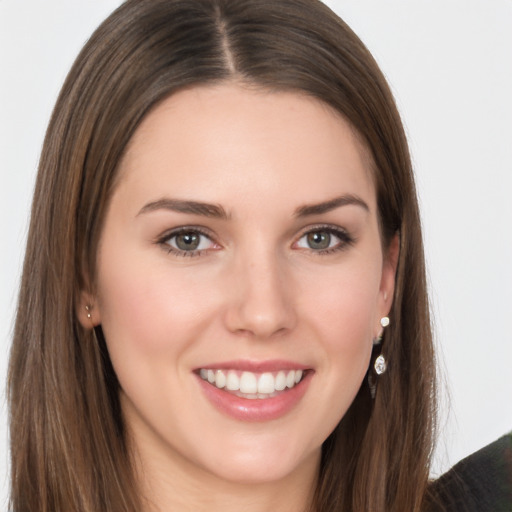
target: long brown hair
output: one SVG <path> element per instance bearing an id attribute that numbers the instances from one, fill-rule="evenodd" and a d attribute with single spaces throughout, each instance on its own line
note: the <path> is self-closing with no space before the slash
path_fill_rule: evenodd
<path id="1" fill-rule="evenodd" d="M 400 235 L 400 252 L 391 324 L 386 331 L 382 347 L 389 364 L 388 372 L 379 378 L 377 394 L 372 402 L 366 379 L 350 409 L 324 445 L 314 508 L 318 512 L 341 511 L 419 511 L 425 496 L 435 421 L 435 375 L 419 214 L 407 142 L 391 92 L 372 56 L 350 28 L 324 5 L 315 0 L 128 0 L 97 29 L 74 63 L 59 96 L 46 135 L 36 185 L 10 362 L 8 392 L 10 411 L 11 465 L 11 507 L 14 512 L 136 511 L 142 508 L 129 454 L 118 397 L 118 384 L 99 328 L 96 342 L 92 332 L 82 328 L 76 315 L 79 293 L 88 278 L 94 282 L 97 247 L 106 209 L 116 181 L 116 170 L 128 142 L 145 115 L 167 96 L 184 87 L 236 79 L 271 90 L 301 91 L 332 106 L 355 128 L 369 153 L 376 188 L 383 243 L 388 245 L 396 232 Z"/>

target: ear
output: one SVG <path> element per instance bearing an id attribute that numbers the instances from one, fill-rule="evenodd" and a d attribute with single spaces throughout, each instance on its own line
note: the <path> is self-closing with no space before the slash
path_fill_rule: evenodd
<path id="1" fill-rule="evenodd" d="M 100 324 L 101 320 L 97 299 L 91 292 L 83 290 L 80 293 L 76 313 L 80 323 L 84 329 L 91 329 Z"/>
<path id="2" fill-rule="evenodd" d="M 383 264 L 379 296 L 380 294 L 380 305 L 379 312 L 381 317 L 387 316 L 392 306 L 395 286 L 396 276 L 400 250 L 400 236 L 398 232 L 393 237 L 387 249 L 384 253 L 383 260 Z"/>

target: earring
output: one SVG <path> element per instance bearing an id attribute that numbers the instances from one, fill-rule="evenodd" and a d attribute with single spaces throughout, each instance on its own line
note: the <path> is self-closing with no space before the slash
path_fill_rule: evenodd
<path id="1" fill-rule="evenodd" d="M 385 357 L 381 352 L 376 358 L 373 364 L 368 371 L 368 383 L 372 399 L 375 399 L 377 383 L 377 377 L 381 375 L 386 371 L 387 367 L 387 363 Z M 377 348 L 382 344 L 383 330 L 373 341 L 373 346 L 372 361 Z M 383 329 L 388 326 L 390 322 L 389 318 L 386 316 L 382 317 L 380 322 Z"/>
<path id="2" fill-rule="evenodd" d="M 383 332 L 382 330 L 381 332 L 373 341 L 373 345 L 375 346 L 380 345 L 381 341 L 382 343 Z M 389 318 L 386 316 L 381 318 L 380 323 L 383 328 L 387 327 L 388 326 L 390 322 Z"/>
<path id="3" fill-rule="evenodd" d="M 385 358 L 381 353 L 378 358 L 376 360 L 374 366 L 375 371 L 379 375 L 383 374 L 386 370 L 387 368 L 387 364 Z M 389 317 L 385 316 L 381 318 L 380 322 L 383 329 L 387 327 L 387 325 L 388 327 L 390 322 Z M 382 332 L 379 337 L 379 343 L 382 339 Z"/>
<path id="4" fill-rule="evenodd" d="M 87 317 L 90 321 L 92 319 L 91 312 L 91 307 L 88 305 L 86 305 L 85 308 L 87 312 Z"/>
<path id="5" fill-rule="evenodd" d="M 387 368 L 387 364 L 385 358 L 382 354 L 380 354 L 375 361 L 374 365 L 374 369 L 377 375 L 381 375 L 385 372 Z"/>

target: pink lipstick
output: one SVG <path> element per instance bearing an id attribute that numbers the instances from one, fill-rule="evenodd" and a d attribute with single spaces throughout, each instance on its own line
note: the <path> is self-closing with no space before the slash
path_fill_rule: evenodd
<path id="1" fill-rule="evenodd" d="M 272 360 L 259 362 L 247 361 L 234 361 L 210 364 L 196 370 L 195 373 L 202 391 L 210 402 L 223 413 L 235 419 L 242 421 L 269 421 L 285 415 L 298 404 L 305 393 L 314 373 L 312 369 L 300 364 L 281 360 Z"/>

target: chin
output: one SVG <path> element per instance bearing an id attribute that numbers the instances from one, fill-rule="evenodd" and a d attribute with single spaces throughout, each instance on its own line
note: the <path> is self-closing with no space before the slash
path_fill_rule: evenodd
<path id="1" fill-rule="evenodd" d="M 222 458 L 215 457 L 213 465 L 210 461 L 203 466 L 211 473 L 221 479 L 231 483 L 251 485 L 264 484 L 269 484 L 280 481 L 299 472 L 316 473 L 319 467 L 321 455 L 321 447 L 310 453 L 290 453 L 283 452 L 283 446 L 270 450 L 261 446 L 250 449 L 238 450 L 234 453 L 227 450 Z M 291 447 L 285 445 L 286 449 Z"/>

